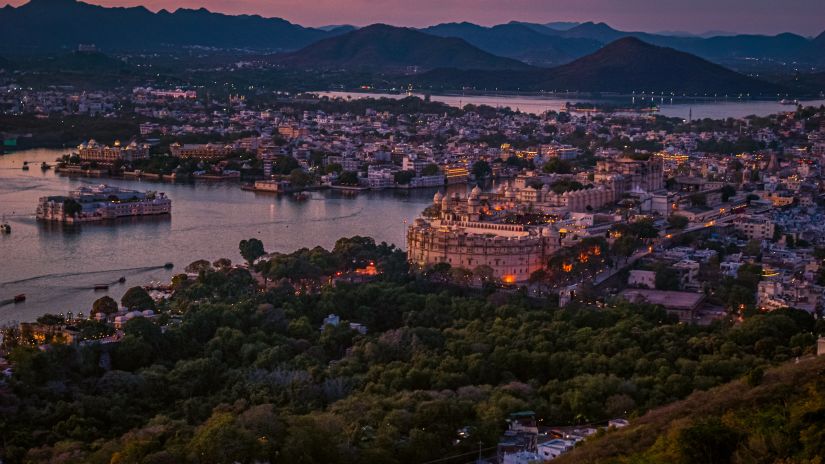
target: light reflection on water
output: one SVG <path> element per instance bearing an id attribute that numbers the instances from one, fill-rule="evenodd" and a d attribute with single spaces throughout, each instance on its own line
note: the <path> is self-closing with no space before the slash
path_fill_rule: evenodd
<path id="1" fill-rule="evenodd" d="M 118 299 L 131 286 L 156 281 L 166 282 L 189 263 L 202 258 L 213 260 L 224 256 L 239 262 L 238 241 L 252 237 L 260 238 L 268 251 L 287 251 L 319 245 L 330 249 L 341 236 L 366 235 L 404 247 L 405 220 L 410 221 L 431 202 L 434 190 L 369 192 L 352 195 L 335 192 L 313 192 L 308 200 L 242 191 L 236 183 L 163 183 L 129 180 L 65 178 L 39 168 L 42 161 L 53 162 L 64 150 L 31 150 L 0 156 L 0 215 L 5 215 L 12 228 L 12 235 L 0 236 L 0 302 L 23 292 L 28 296 L 25 303 L 0 305 L 0 322 L 31 320 L 46 312 L 88 312 L 92 301 L 106 294 Z M 95 223 L 71 226 L 38 222 L 34 217 L 37 199 L 42 196 L 64 194 L 78 186 L 105 183 L 122 187 L 165 192 L 173 201 L 172 217 L 125 218 L 112 225 Z M 127 278 L 125 285 L 116 283 L 106 292 L 92 290 L 95 284 L 113 284 L 121 275 Z M 21 171 L 23 160 L 32 164 L 30 171 Z M 175 270 L 162 269 L 165 262 L 175 263 Z"/>

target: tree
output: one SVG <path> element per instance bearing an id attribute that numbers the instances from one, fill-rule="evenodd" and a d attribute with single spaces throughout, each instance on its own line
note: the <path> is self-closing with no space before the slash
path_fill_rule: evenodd
<path id="1" fill-rule="evenodd" d="M 154 301 L 148 293 L 143 287 L 137 286 L 131 288 L 125 293 L 121 299 L 121 305 L 130 310 L 155 310 L 155 305 Z"/>
<path id="2" fill-rule="evenodd" d="M 724 185 L 721 190 L 722 202 L 726 202 L 732 197 L 736 194 L 736 189 L 732 186 L 728 184 Z"/>
<path id="3" fill-rule="evenodd" d="M 227 269 L 231 268 L 232 263 L 230 259 L 225 258 L 221 258 L 213 262 L 213 266 L 217 269 Z"/>
<path id="4" fill-rule="evenodd" d="M 112 298 L 108 296 L 104 296 L 94 301 L 92 309 L 92 314 L 102 313 L 106 315 L 112 314 L 118 311 L 119 308 L 116 301 Z"/>
<path id="5" fill-rule="evenodd" d="M 690 194 L 689 198 L 693 206 L 703 207 L 707 205 L 707 196 L 703 193 L 695 193 L 691 195 Z"/>
<path id="6" fill-rule="evenodd" d="M 334 173 L 338 173 L 340 174 L 343 170 L 343 166 L 339 163 L 331 163 L 327 165 L 325 169 L 325 173 L 329 174 Z"/>
<path id="7" fill-rule="evenodd" d="M 488 162 L 483 160 L 479 160 L 472 165 L 471 172 L 477 179 L 481 179 L 485 178 L 491 174 L 492 170 Z"/>
<path id="8" fill-rule="evenodd" d="M 290 182 L 293 186 L 298 187 L 304 187 L 311 184 L 313 180 L 312 176 L 300 168 L 294 168 L 290 173 Z"/>
<path id="9" fill-rule="evenodd" d="M 211 269 L 211 264 L 206 260 L 202 259 L 193 262 L 186 266 L 185 271 L 191 274 L 198 274 L 201 272 L 206 271 Z"/>
<path id="10" fill-rule="evenodd" d="M 195 463 L 215 463 L 250 462 L 259 454 L 258 443 L 254 436 L 249 431 L 238 426 L 235 419 L 230 413 L 221 412 L 215 414 L 198 429 L 188 446 L 190 457 Z"/>
<path id="11" fill-rule="evenodd" d="M 402 171 L 398 171 L 394 173 L 394 179 L 397 184 L 401 185 L 405 185 L 409 184 L 411 180 L 415 177 L 415 172 L 411 170 L 406 170 Z"/>
<path id="12" fill-rule="evenodd" d="M 440 171 L 439 167 L 437 164 L 431 163 L 425 166 L 422 170 L 422 175 L 425 176 L 430 176 L 437 175 Z"/>
<path id="13" fill-rule="evenodd" d="M 553 157 L 546 162 L 543 166 L 543 171 L 547 173 L 566 174 L 570 173 L 572 169 L 568 162 L 557 157 Z"/>
<path id="14" fill-rule="evenodd" d="M 239 245 L 240 254 L 249 265 L 250 269 L 256 260 L 265 254 L 263 243 L 259 240 L 255 238 L 252 238 L 248 240 L 242 240 Z"/>
<path id="15" fill-rule="evenodd" d="M 73 199 L 67 199 L 63 201 L 64 213 L 68 216 L 72 217 L 82 212 L 82 206 L 78 202 Z"/>
<path id="16" fill-rule="evenodd" d="M 357 173 L 352 171 L 345 171 L 340 174 L 339 181 L 338 179 L 340 185 L 351 186 L 359 186 L 359 179 Z"/>
<path id="17" fill-rule="evenodd" d="M 689 223 L 689 219 L 686 217 L 681 215 L 673 214 L 668 219 L 668 223 L 671 228 L 678 229 L 682 229 L 686 228 Z"/>

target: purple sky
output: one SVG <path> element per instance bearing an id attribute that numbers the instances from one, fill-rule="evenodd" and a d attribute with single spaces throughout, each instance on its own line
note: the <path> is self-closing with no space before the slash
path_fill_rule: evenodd
<path id="1" fill-rule="evenodd" d="M 363 25 L 379 22 L 416 27 L 454 21 L 468 21 L 486 25 L 502 23 L 512 20 L 536 22 L 565 21 L 603 21 L 618 29 L 655 32 L 663 30 L 702 33 L 711 30 L 751 33 L 766 33 L 793 32 L 805 35 L 817 35 L 825 29 L 825 0 L 85 0 L 90 3 L 123 6 L 143 5 L 153 10 L 164 8 L 173 10 L 179 7 L 208 9 L 232 14 L 247 13 L 281 17 L 303 25 L 316 26 L 331 24 L 346 24 Z M 13 5 L 18 5 L 28 0 L 10 0 Z"/>

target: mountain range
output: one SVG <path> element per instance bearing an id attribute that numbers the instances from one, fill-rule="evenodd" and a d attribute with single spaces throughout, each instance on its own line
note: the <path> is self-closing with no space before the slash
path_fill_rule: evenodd
<path id="1" fill-rule="evenodd" d="M 285 66 L 319 68 L 343 68 L 353 70 L 362 70 L 399 71 L 411 66 L 426 69 L 447 67 L 462 70 L 526 70 L 531 68 L 526 64 L 514 59 L 497 56 L 475 47 L 461 39 L 449 37 L 443 38 L 408 28 L 397 27 L 380 24 L 376 24 L 334 37 L 319 41 L 296 52 L 274 57 L 275 62 Z"/>
<path id="2" fill-rule="evenodd" d="M 52 51 L 78 48 L 78 44 L 96 44 L 100 50 L 111 51 L 164 50 L 187 46 L 213 47 L 226 49 L 281 50 L 295 50 L 311 43 L 349 31 L 351 27 L 335 28 L 324 30 L 303 27 L 278 18 L 265 18 L 255 15 L 233 16 L 210 12 L 205 9 L 179 9 L 173 12 L 164 10 L 154 13 L 144 7 L 110 8 L 89 4 L 74 0 L 33 0 L 16 8 L 8 5 L 0 9 L 0 50 L 16 53 Z"/>
<path id="3" fill-rule="evenodd" d="M 143 7 L 110 8 L 88 4 L 77 0 L 31 0 L 22 6 L 0 8 L 0 52 L 7 54 L 75 49 L 80 44 L 94 43 L 103 51 L 144 51 L 173 50 L 182 46 L 192 46 L 274 52 L 294 51 L 316 42 L 352 31 L 356 28 L 349 25 L 314 28 L 301 26 L 279 18 L 266 18 L 255 15 L 230 16 L 201 9 L 179 9 L 173 12 L 162 10 L 155 13 Z M 427 34 L 462 39 L 488 53 L 520 60 L 532 65 L 548 67 L 566 63 L 594 52 L 600 47 L 623 37 L 635 37 L 649 43 L 691 53 L 711 61 L 734 67 L 749 65 L 756 59 L 762 59 L 766 66 L 792 62 L 825 67 L 825 32 L 814 39 L 788 33 L 771 36 L 757 35 L 721 35 L 713 37 L 657 34 L 617 30 L 604 23 L 589 22 L 581 23 L 564 22 L 544 23 L 511 22 L 490 27 L 467 23 L 447 23 L 420 29 Z"/>
<path id="4" fill-rule="evenodd" d="M 516 59 L 537 66 L 551 66 L 568 62 L 597 50 L 604 44 L 600 41 L 588 38 L 570 38 L 548 33 L 550 29 L 541 25 L 531 25 L 515 22 L 489 27 L 465 22 L 461 23 L 446 23 L 422 29 L 426 33 L 443 37 L 453 37 L 460 38 L 485 51 L 498 55 Z"/>
<path id="5" fill-rule="evenodd" d="M 496 26 L 487 28 L 466 23 L 454 23 L 438 25 L 423 30 L 438 35 L 462 38 L 486 51 L 527 61 L 535 60 L 535 50 L 540 51 L 552 43 L 544 64 L 560 64 L 585 55 L 606 44 L 625 37 L 634 37 L 649 43 L 691 53 L 712 61 L 739 66 L 743 60 L 754 59 L 804 62 L 821 65 L 825 64 L 825 32 L 817 38 L 812 40 L 795 34 L 786 33 L 773 36 L 753 35 L 728 35 L 711 37 L 662 35 L 643 32 L 629 32 L 617 30 L 604 23 L 585 22 L 565 30 L 557 30 L 540 24 L 520 23 L 511 22 L 507 25 L 520 25 L 528 28 L 537 34 L 551 39 L 535 37 L 533 44 L 525 49 L 524 45 L 512 39 L 513 30 Z"/>
<path id="6" fill-rule="evenodd" d="M 549 69 L 537 68 L 528 73 L 462 71 L 450 69 L 436 69 L 416 77 L 416 82 L 419 86 L 446 89 L 473 88 L 479 90 L 509 90 L 554 92 L 577 91 L 630 94 L 643 92 L 682 95 L 745 95 L 774 95 L 782 89 L 777 85 L 749 77 L 690 54 L 669 48 L 652 45 L 633 37 L 623 37 L 591 54 L 564 65 Z"/>

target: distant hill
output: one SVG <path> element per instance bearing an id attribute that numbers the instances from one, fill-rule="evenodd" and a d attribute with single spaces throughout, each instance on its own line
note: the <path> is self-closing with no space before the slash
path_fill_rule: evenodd
<path id="1" fill-rule="evenodd" d="M 558 30 L 562 31 L 571 29 L 582 23 L 579 22 L 551 22 L 543 24 L 543 26 L 551 29 Z"/>
<path id="2" fill-rule="evenodd" d="M 822 33 L 813 40 L 813 43 L 818 47 L 825 47 L 825 31 L 822 32 Z"/>
<path id="3" fill-rule="evenodd" d="M 825 49 L 820 49 L 813 41 L 795 34 L 785 33 L 772 36 L 742 34 L 738 35 L 706 37 L 692 37 L 661 35 L 642 32 L 629 32 L 617 30 L 604 23 L 587 22 L 566 31 L 556 32 L 559 36 L 569 38 L 588 38 L 607 43 L 626 37 L 634 37 L 652 44 L 671 48 L 690 53 L 715 62 L 733 63 L 748 58 L 796 60 L 819 63 L 825 62 Z"/>
<path id="4" fill-rule="evenodd" d="M 825 37 L 821 36 L 814 40 L 788 33 L 773 36 L 753 35 L 720 35 L 712 37 L 620 31 L 604 23 L 585 22 L 576 24 L 569 28 L 557 29 L 536 23 L 512 22 L 505 26 L 520 26 L 552 39 L 534 37 L 532 44 L 501 34 L 497 26 L 486 28 L 468 23 L 455 23 L 430 27 L 423 31 L 443 36 L 460 37 L 486 51 L 539 64 L 541 60 L 535 54 L 545 48 L 547 55 L 544 64 L 561 64 L 559 60 L 579 58 L 593 52 L 601 46 L 625 37 L 634 37 L 649 43 L 690 53 L 717 63 L 740 67 L 753 66 L 753 58 L 765 60 L 764 66 L 772 66 L 777 61 L 796 61 L 814 64 L 825 64 Z"/>
<path id="5" fill-rule="evenodd" d="M 205 9 L 179 9 L 173 12 L 164 10 L 154 13 L 143 7 L 125 8 L 108 8 L 72 0 L 32 0 L 17 8 L 9 6 L 0 9 L 0 48 L 19 53 L 29 51 L 49 51 L 61 49 L 74 49 L 80 44 L 96 44 L 101 50 L 148 50 L 184 46 L 197 46 L 227 48 L 245 48 L 274 51 L 281 50 L 295 50 L 315 41 L 341 33 L 346 30 L 326 31 L 298 26 L 282 19 L 247 15 L 233 16 L 209 12 Z"/>
<path id="6" fill-rule="evenodd" d="M 34 64 L 36 68 L 44 70 L 81 72 L 88 73 L 109 73 L 125 71 L 132 67 L 125 62 L 99 52 L 73 52 L 39 60 Z"/>
<path id="7" fill-rule="evenodd" d="M 520 60 L 532 65 L 541 66 L 550 66 L 562 64 L 570 61 L 599 49 L 603 45 L 596 40 L 588 39 L 564 38 L 543 33 L 527 24 L 514 22 L 490 27 L 486 27 L 464 22 L 462 23 L 447 23 L 422 29 L 422 32 L 443 37 L 455 37 L 463 39 L 469 43 L 485 51 L 498 55 Z"/>
<path id="8" fill-rule="evenodd" d="M 337 68 L 357 70 L 370 70 L 399 71 L 411 66 L 416 66 L 423 70 L 446 67 L 463 70 L 473 69 L 482 70 L 528 70 L 529 66 L 517 60 L 497 56 L 481 50 L 458 38 L 443 38 L 411 29 L 380 24 L 376 24 L 347 33 L 340 36 L 320 41 L 296 52 L 276 57 L 277 62 L 286 66 L 320 68 Z"/>
<path id="9" fill-rule="evenodd" d="M 763 376 L 756 372 L 742 379 L 709 390 L 694 393 L 686 399 L 651 411 L 639 418 L 631 420 L 631 425 L 590 440 L 557 459 L 559 464 L 573 463 L 580 464 L 639 462 L 698 462 L 713 463 L 744 462 L 819 462 L 818 458 L 825 455 L 825 441 L 821 435 L 825 412 L 825 356 L 803 360 L 766 371 Z"/>
<path id="10" fill-rule="evenodd" d="M 615 41 L 596 52 L 573 62 L 553 69 L 541 83 L 545 89 L 576 90 L 629 93 L 636 91 L 696 94 L 761 94 L 776 93 L 776 86 L 740 74 L 690 54 L 669 48 L 655 46 L 633 37 L 626 37 Z"/>
<path id="11" fill-rule="evenodd" d="M 492 90 L 557 91 L 609 92 L 620 93 L 643 92 L 710 95 L 768 94 L 774 95 L 780 90 L 779 86 L 748 77 L 684 52 L 652 45 L 630 36 L 618 40 L 587 56 L 568 64 L 545 70 L 518 74 L 497 72 L 473 73 L 443 69 L 435 70 L 418 77 L 418 84 L 423 87 L 439 85 L 453 89 L 467 87 Z"/>

